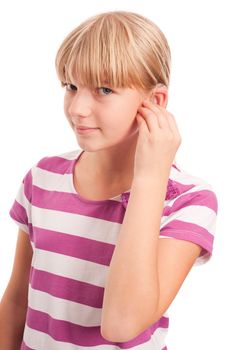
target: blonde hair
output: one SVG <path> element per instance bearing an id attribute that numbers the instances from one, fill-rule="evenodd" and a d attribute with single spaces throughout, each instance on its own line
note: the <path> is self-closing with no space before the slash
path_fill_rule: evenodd
<path id="1" fill-rule="evenodd" d="M 106 83 L 113 88 L 123 88 L 134 87 L 145 91 L 149 91 L 159 83 L 169 87 L 171 56 L 170 49 L 166 38 L 157 25 L 147 18 L 137 13 L 122 11 L 112 11 L 99 14 L 91 17 L 84 21 L 67 35 L 57 52 L 55 63 L 57 74 L 62 86 L 66 82 L 73 82 L 75 76 L 77 81 L 90 88 L 94 88 L 102 86 Z"/>

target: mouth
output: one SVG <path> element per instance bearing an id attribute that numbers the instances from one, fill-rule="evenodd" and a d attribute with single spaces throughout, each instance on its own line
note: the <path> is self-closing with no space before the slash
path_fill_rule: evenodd
<path id="1" fill-rule="evenodd" d="M 93 129 L 98 129 L 93 127 L 92 127 L 78 126 L 80 127 L 75 127 L 80 130 Z"/>
<path id="2" fill-rule="evenodd" d="M 100 129 L 98 128 L 82 128 L 76 127 L 75 130 L 78 134 L 86 134 L 95 132 Z"/>

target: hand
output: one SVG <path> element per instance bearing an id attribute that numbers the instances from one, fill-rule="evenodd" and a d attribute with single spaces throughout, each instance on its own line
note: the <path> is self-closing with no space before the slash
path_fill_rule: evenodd
<path id="1" fill-rule="evenodd" d="M 145 100 L 139 108 L 136 116 L 139 128 L 139 133 L 137 141 L 134 163 L 134 178 L 151 178 L 157 174 L 168 177 L 176 153 L 181 143 L 181 137 L 178 130 L 174 116 L 165 109 L 165 108 L 151 102 Z"/>

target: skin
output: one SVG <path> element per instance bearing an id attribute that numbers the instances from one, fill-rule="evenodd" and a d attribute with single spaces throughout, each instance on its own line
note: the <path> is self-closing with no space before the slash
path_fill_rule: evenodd
<path id="1" fill-rule="evenodd" d="M 78 142 L 85 151 L 87 158 L 91 159 L 92 169 L 102 175 L 103 179 L 114 180 L 127 173 L 135 173 L 129 201 L 110 265 L 104 295 L 102 314 L 101 336 L 110 341 L 119 342 L 128 341 L 136 337 L 148 327 L 156 322 L 169 307 L 194 263 L 201 251 L 201 247 L 191 242 L 177 239 L 159 239 L 159 232 L 160 222 L 166 190 L 166 184 L 172 161 L 181 141 L 179 133 L 173 115 L 166 111 L 167 91 L 164 87 L 158 87 L 145 96 L 141 94 L 136 90 L 124 89 L 112 95 L 100 97 L 85 89 L 66 91 L 64 109 L 72 128 L 76 124 L 86 125 L 101 128 L 97 132 L 87 136 L 77 135 Z M 0 310 L 0 349 L 14 349 L 20 347 L 26 316 L 29 274 L 32 256 L 32 250 L 28 234 L 20 229 L 14 265 L 9 284 L 1 301 Z M 149 102 L 143 102 L 146 96 Z"/>
<path id="2" fill-rule="evenodd" d="M 96 91 L 91 91 L 87 88 L 82 86 L 75 81 L 66 86 L 66 90 L 64 98 L 64 112 L 73 130 L 76 125 L 84 125 L 92 127 L 99 127 L 100 129 L 93 133 L 88 135 L 81 135 L 75 132 L 78 144 L 85 151 L 80 159 L 82 163 L 88 164 L 88 172 L 95 175 L 105 186 L 123 182 L 129 188 L 134 175 L 134 165 L 137 141 L 139 134 L 139 126 L 137 120 L 137 116 L 142 112 L 138 110 L 144 100 L 154 101 L 157 105 L 162 106 L 164 110 L 167 103 L 168 91 L 165 86 L 158 86 L 146 93 L 135 88 L 111 89 L 107 86 L 96 89 Z"/>
<path id="3" fill-rule="evenodd" d="M 171 303 L 198 255 L 201 247 L 188 242 L 173 240 L 159 240 L 159 228 L 170 170 L 176 152 L 181 142 L 181 138 L 173 115 L 166 110 L 167 88 L 157 86 L 146 95 L 135 89 L 120 89 L 105 97 L 94 95 L 86 87 L 66 92 L 64 102 L 65 113 L 72 127 L 76 125 L 84 125 L 101 128 L 94 133 L 82 136 L 77 135 L 79 145 L 86 150 L 85 155 L 91 160 L 89 164 L 93 173 L 98 172 L 103 180 L 104 186 L 126 176 L 130 177 L 132 183 L 129 201 L 113 255 L 110 264 L 104 292 L 101 327 L 101 334 L 106 340 L 119 342 L 131 340 L 152 324 L 156 322 Z"/>
<path id="4" fill-rule="evenodd" d="M 168 179 L 173 161 L 176 153 L 181 143 L 181 137 L 174 116 L 162 107 L 146 99 L 138 109 L 139 113 L 139 135 L 136 148 L 134 172 L 135 176 L 142 179 L 148 179 L 152 181 L 158 173 L 158 177 Z"/>

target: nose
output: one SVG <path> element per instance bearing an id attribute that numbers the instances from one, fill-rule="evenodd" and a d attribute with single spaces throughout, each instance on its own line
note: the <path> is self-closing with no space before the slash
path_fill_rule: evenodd
<path id="1" fill-rule="evenodd" d="M 90 93 L 90 92 L 83 91 L 79 92 L 79 90 L 77 93 L 73 94 L 73 95 L 69 100 L 67 108 L 68 113 L 71 118 L 80 117 L 87 117 L 91 115 L 92 111 L 92 97 Z"/>

